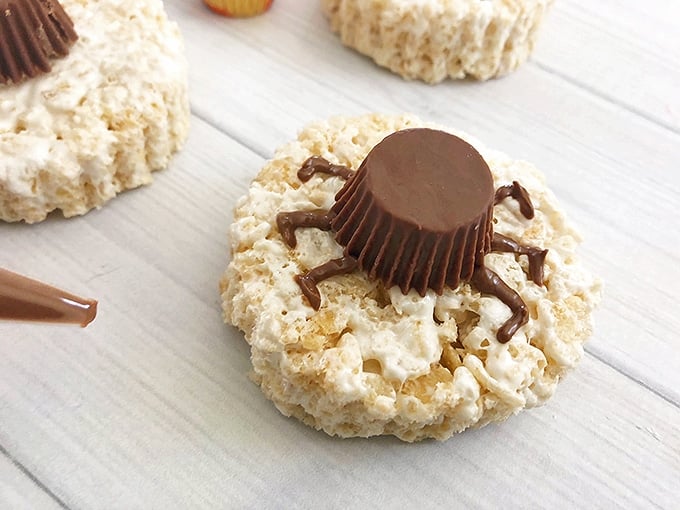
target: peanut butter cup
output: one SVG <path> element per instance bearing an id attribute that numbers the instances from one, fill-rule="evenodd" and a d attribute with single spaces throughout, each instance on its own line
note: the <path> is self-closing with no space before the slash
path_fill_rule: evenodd
<path id="1" fill-rule="evenodd" d="M 471 277 L 477 260 L 489 251 L 492 231 L 491 225 L 494 191 L 492 176 L 486 162 L 470 144 L 451 134 L 429 129 L 410 129 L 396 132 L 386 138 L 371 150 L 356 173 L 338 194 L 332 210 L 335 216 L 331 223 L 339 244 L 345 246 L 345 253 L 357 259 L 360 268 L 368 273 L 369 277 L 382 280 L 388 288 L 397 284 L 404 293 L 413 288 L 422 296 L 429 287 L 440 294 L 447 285 L 454 288 Z"/>
<path id="2" fill-rule="evenodd" d="M 62 57 L 68 54 L 72 45 L 78 38 L 71 20 L 58 0 L 0 0 L 0 83 L 18 83 L 27 78 L 31 78 L 51 71 L 51 58 Z"/>

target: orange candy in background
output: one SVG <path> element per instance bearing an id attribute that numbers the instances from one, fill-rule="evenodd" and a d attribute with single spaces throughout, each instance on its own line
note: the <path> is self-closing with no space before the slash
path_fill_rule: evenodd
<path id="1" fill-rule="evenodd" d="M 257 15 L 266 12 L 271 6 L 273 0 L 204 0 L 204 3 L 213 11 L 221 15 L 229 17 L 248 17 Z"/>

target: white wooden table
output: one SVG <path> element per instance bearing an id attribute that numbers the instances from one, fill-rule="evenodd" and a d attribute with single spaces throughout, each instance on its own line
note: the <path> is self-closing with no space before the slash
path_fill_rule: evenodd
<path id="1" fill-rule="evenodd" d="M 101 210 L 68 221 L 55 217 L 35 226 L 0 224 L 0 265 L 100 299 L 99 318 L 87 329 L 0 323 L 0 508 L 132 509 L 205 508 L 501 508 L 680 508 L 680 230 L 677 217 L 680 191 L 680 3 L 675 0 L 558 0 L 545 26 L 534 59 L 510 77 L 485 83 L 447 82 L 435 87 L 403 80 L 340 45 L 312 0 L 277 0 L 268 15 L 236 22 L 213 15 L 197 0 L 167 0 L 167 9 L 184 31 L 191 68 L 192 132 L 184 150 L 150 187 L 123 194 Z M 337 440 L 281 416 L 248 379 L 249 352 L 241 333 L 222 324 L 217 282 L 228 261 L 226 234 L 233 205 L 265 160 L 307 122 L 335 114 L 411 111 L 426 119 L 461 128 L 495 148 L 536 163 L 584 236 L 583 262 L 606 281 L 606 293 L 585 358 L 546 407 L 523 413 L 503 424 L 469 432 L 447 441 L 409 445 L 392 438 Z"/>

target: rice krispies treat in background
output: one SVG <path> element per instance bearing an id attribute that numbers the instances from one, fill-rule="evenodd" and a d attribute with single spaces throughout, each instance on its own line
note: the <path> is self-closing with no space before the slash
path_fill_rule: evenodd
<path id="1" fill-rule="evenodd" d="M 356 169 L 375 145 L 395 131 L 423 126 L 452 132 L 410 116 L 369 115 L 354 118 L 335 118 L 306 127 L 297 140 L 279 149 L 254 180 L 247 195 L 238 202 L 231 231 L 232 259 L 220 283 L 226 321 L 242 330 L 250 345 L 254 379 L 282 413 L 330 434 L 345 437 L 391 434 L 409 442 L 431 437 L 442 440 L 465 429 L 503 420 L 523 409 L 541 405 L 551 397 L 560 378 L 576 366 L 583 355 L 583 345 L 591 332 L 591 313 L 600 298 L 600 283 L 581 268 L 574 253 L 580 238 L 566 221 L 541 173 L 528 163 L 512 159 L 458 133 L 479 151 L 489 165 L 495 187 L 519 180 L 534 201 L 535 217 L 527 221 L 516 202 L 509 199 L 494 207 L 493 230 L 526 244 L 548 248 L 543 287 L 526 277 L 527 259 L 506 253 L 489 253 L 484 262 L 517 292 L 528 308 L 528 321 L 505 344 L 497 341 L 497 332 L 511 313 L 498 298 L 480 293 L 466 281 L 454 289 L 446 287 L 440 296 L 430 289 L 422 296 L 412 290 L 405 296 L 397 286 L 387 289 L 360 270 L 319 283 L 322 299 L 318 312 L 310 306 L 294 277 L 344 254 L 333 233 L 313 228 L 297 229 L 297 246 L 292 250 L 284 241 L 275 220 L 282 211 L 330 209 L 344 183 L 341 177 L 315 175 L 303 184 L 296 173 L 309 156 L 321 156 L 332 163 Z"/>
<path id="2" fill-rule="evenodd" d="M 338 34 L 344 44 L 370 57 L 379 65 L 385 67 L 407 79 L 419 79 L 429 83 L 438 83 L 448 77 L 458 79 L 468 77 L 485 80 L 507 74 L 527 60 L 533 49 L 541 22 L 553 0 L 321 0 L 323 9 L 329 19 L 332 30 Z"/>
<path id="3" fill-rule="evenodd" d="M 161 0 L 64 0 L 60 3 L 72 20 L 79 37 L 66 57 L 52 61 L 49 73 L 18 83 L 0 84 L 0 220 L 35 222 L 42 221 L 50 211 L 60 209 L 66 217 L 83 214 L 101 206 L 119 192 L 153 182 L 151 172 L 164 168 L 186 139 L 189 125 L 189 112 L 187 86 L 187 67 L 181 35 L 176 24 L 169 22 Z"/>

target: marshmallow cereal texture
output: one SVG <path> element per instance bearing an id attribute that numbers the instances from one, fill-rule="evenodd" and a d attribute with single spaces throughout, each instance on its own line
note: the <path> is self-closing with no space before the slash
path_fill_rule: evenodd
<path id="1" fill-rule="evenodd" d="M 459 79 L 467 77 L 484 80 L 504 75 L 514 70 L 528 58 L 536 41 L 539 27 L 552 0 L 321 0 L 323 9 L 334 32 L 338 33 L 344 44 L 370 57 L 379 65 L 385 67 L 407 79 L 418 79 L 431 83 L 437 83 L 447 78 Z"/>
<path id="2" fill-rule="evenodd" d="M 243 331 L 250 346 L 254 380 L 285 416 L 292 416 L 329 434 L 345 437 L 390 434 L 409 442 L 431 437 L 442 440 L 468 428 L 501 421 L 523 409 L 542 405 L 554 394 L 558 381 L 578 364 L 583 355 L 583 345 L 591 333 L 591 314 L 600 297 L 600 283 L 582 268 L 575 253 L 580 238 L 567 221 L 539 171 L 530 164 L 488 149 L 465 134 L 424 122 L 410 115 L 384 116 L 376 114 L 350 118 L 338 117 L 306 127 L 295 141 L 280 148 L 253 181 L 247 194 L 237 204 L 230 236 L 233 257 L 220 283 L 225 320 Z M 495 332 L 510 317 L 510 309 L 494 297 L 480 294 L 466 282 L 439 295 L 430 290 L 421 298 L 414 290 L 404 296 L 398 288 L 386 288 L 359 271 L 319 283 L 322 301 L 319 311 L 310 307 L 293 277 L 342 254 L 342 248 L 334 241 L 332 233 L 313 228 L 298 228 L 296 249 L 287 247 L 276 227 L 277 212 L 330 208 L 344 182 L 341 178 L 318 174 L 305 184 L 299 181 L 296 171 L 309 156 L 316 155 L 357 170 L 370 149 L 392 132 L 417 126 L 447 130 L 473 144 L 489 164 L 497 188 L 517 180 L 528 190 L 536 210 L 534 220 L 524 219 L 515 200 L 505 200 L 494 208 L 494 230 L 526 244 L 549 249 L 545 265 L 545 287 L 538 286 L 526 276 L 527 258 L 505 253 L 487 254 L 485 264 L 520 294 L 531 314 L 528 322 L 505 344 L 498 343 Z"/>
<path id="3" fill-rule="evenodd" d="M 68 56 L 52 61 L 52 72 L 18 84 L 0 85 L 0 220 L 34 222 L 42 221 L 50 211 L 60 209 L 66 217 L 83 214 L 102 205 L 121 191 L 151 183 L 153 171 L 164 168 L 186 138 L 189 125 L 189 112 L 187 88 L 187 67 L 181 35 L 176 24 L 168 21 L 161 0 L 62 0 L 62 5 L 73 21 L 79 37 Z"/>

